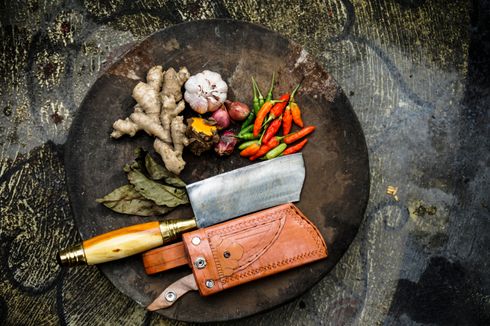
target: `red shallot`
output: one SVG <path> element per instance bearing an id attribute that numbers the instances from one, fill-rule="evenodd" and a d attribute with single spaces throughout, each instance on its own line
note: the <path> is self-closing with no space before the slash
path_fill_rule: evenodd
<path id="1" fill-rule="evenodd" d="M 221 135 L 220 140 L 215 146 L 215 151 L 219 156 L 230 155 L 231 155 L 236 145 L 238 140 L 235 136 L 235 133 L 229 130 L 227 130 Z"/>
<path id="2" fill-rule="evenodd" d="M 213 112 L 211 116 L 212 120 L 216 121 L 216 125 L 220 130 L 228 128 L 230 124 L 231 123 L 229 114 L 225 107 L 225 106 L 222 105 L 219 109 Z"/>
<path id="3" fill-rule="evenodd" d="M 250 108 L 245 103 L 234 101 L 236 102 L 234 102 L 227 100 L 226 102 L 225 100 L 225 105 L 232 120 L 237 121 L 241 121 L 245 120 L 248 116 L 250 112 Z"/>

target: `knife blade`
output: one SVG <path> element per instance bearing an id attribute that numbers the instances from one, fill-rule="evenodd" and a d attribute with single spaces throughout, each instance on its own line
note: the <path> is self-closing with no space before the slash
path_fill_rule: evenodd
<path id="1" fill-rule="evenodd" d="M 186 187 L 195 218 L 157 221 L 125 227 L 86 240 L 82 243 L 59 251 L 57 258 L 59 263 L 64 266 L 72 266 L 84 264 L 93 265 L 123 258 L 152 249 L 177 238 L 180 233 L 197 227 L 201 228 L 216 224 L 246 214 L 289 202 L 294 202 L 299 200 L 305 177 L 305 170 L 303 157 L 301 153 L 297 153 L 254 164 L 234 170 L 191 184 Z"/>
<path id="2" fill-rule="evenodd" d="M 251 165 L 225 173 L 191 184 L 186 187 L 197 225 L 197 227 L 201 228 L 216 224 L 238 216 L 289 202 L 299 201 L 302 187 L 305 177 L 305 170 L 302 154 L 298 153 Z"/>

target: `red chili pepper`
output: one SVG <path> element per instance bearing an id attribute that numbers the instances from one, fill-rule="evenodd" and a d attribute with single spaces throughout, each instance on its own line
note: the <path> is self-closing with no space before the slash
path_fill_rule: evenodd
<path id="1" fill-rule="evenodd" d="M 256 138 L 259 134 L 262 127 L 263 121 L 264 123 L 265 118 L 270 111 L 273 105 L 279 101 L 268 101 L 266 102 L 265 102 L 263 106 L 262 106 L 257 114 L 254 124 L 253 133 Z"/>
<path id="2" fill-rule="evenodd" d="M 288 134 L 291 130 L 292 124 L 292 114 L 290 108 L 290 106 L 288 105 L 285 110 L 283 114 L 283 134 L 284 136 Z"/>
<path id="3" fill-rule="evenodd" d="M 280 141 L 285 137 L 281 137 L 278 136 L 271 138 L 267 144 L 268 145 L 274 147 L 275 147 L 280 144 Z"/>
<path id="4" fill-rule="evenodd" d="M 240 155 L 243 157 L 248 157 L 252 156 L 258 152 L 261 146 L 257 143 L 253 143 L 255 144 L 252 144 L 240 152 Z"/>
<path id="5" fill-rule="evenodd" d="M 299 107 L 295 101 L 294 97 L 301 84 L 300 82 L 293 91 L 290 98 L 290 102 L 289 104 L 292 115 L 292 119 L 296 125 L 297 125 L 302 128 L 304 124 L 303 123 L 301 116 L 301 111 Z"/>
<path id="6" fill-rule="evenodd" d="M 278 103 L 273 106 L 270 112 L 270 117 L 271 115 L 273 119 L 278 117 L 282 115 L 285 107 L 287 106 L 289 99 L 290 96 L 289 93 L 285 93 L 278 99 L 284 101 Z"/>
<path id="7" fill-rule="evenodd" d="M 290 104 L 292 116 L 294 123 L 300 127 L 304 127 L 302 126 L 304 125 L 301 117 L 301 111 L 298 105 L 294 102 L 293 102 Z"/>
<path id="8" fill-rule="evenodd" d="M 261 157 L 271 150 L 272 149 L 276 147 L 280 144 L 279 140 L 277 138 L 279 137 L 274 137 L 267 143 L 263 143 L 259 150 L 252 156 L 248 158 L 252 161 L 256 160 L 256 159 Z"/>
<path id="9" fill-rule="evenodd" d="M 286 155 L 295 153 L 299 151 L 304 147 L 308 140 L 306 137 L 305 139 L 298 143 L 290 147 L 286 148 L 287 149 L 282 152 L 282 155 Z"/>
<path id="10" fill-rule="evenodd" d="M 315 126 L 307 126 L 309 127 L 304 127 L 304 128 L 290 135 L 284 137 L 283 142 L 287 144 L 290 144 L 296 141 L 313 132 L 316 128 Z"/>
<path id="11" fill-rule="evenodd" d="M 271 138 L 276 135 L 276 134 L 281 126 L 282 120 L 281 122 L 281 118 L 278 118 L 271 123 L 267 129 L 262 139 L 262 140 L 264 143 L 268 143 Z"/>

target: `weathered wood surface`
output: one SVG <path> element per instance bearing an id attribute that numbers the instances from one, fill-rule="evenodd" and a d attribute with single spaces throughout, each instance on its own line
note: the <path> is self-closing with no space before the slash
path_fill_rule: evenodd
<path id="1" fill-rule="evenodd" d="M 345 324 L 456 324 L 461 325 L 490 324 L 490 276 L 488 178 L 489 33 L 484 24 L 489 20 L 489 6 L 485 2 L 404 0 L 392 1 L 303 1 L 258 3 L 254 1 L 139 2 L 116 0 L 103 1 L 30 1 L 1 4 L 0 110 L 0 324 L 90 324 L 163 325 L 176 323 L 149 313 L 115 289 L 96 268 L 59 269 L 53 259 L 57 248 L 79 241 L 68 201 L 62 156 L 63 146 L 74 114 L 99 72 L 123 47 L 155 31 L 183 21 L 219 17 L 235 18 L 262 24 L 299 43 L 322 63 L 344 89 L 363 127 L 369 151 L 371 170 L 371 196 L 364 223 L 353 244 L 333 271 L 303 297 L 275 310 L 236 322 L 240 324 L 332 325 Z M 399 201 L 385 194 L 387 185 L 397 186 Z"/>

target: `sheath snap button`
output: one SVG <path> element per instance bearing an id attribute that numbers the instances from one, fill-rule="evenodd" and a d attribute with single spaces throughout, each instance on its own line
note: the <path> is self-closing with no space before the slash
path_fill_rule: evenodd
<path id="1" fill-rule="evenodd" d="M 230 252 L 226 251 L 223 253 L 224 258 L 229 258 L 231 256 Z"/>
<path id="2" fill-rule="evenodd" d="M 166 301 L 171 302 L 175 301 L 177 296 L 176 297 L 176 293 L 172 291 L 170 291 L 166 293 L 165 296 Z"/>
<path id="3" fill-rule="evenodd" d="M 201 240 L 200 238 L 196 236 L 197 237 L 193 237 L 191 241 L 193 245 L 197 246 L 198 245 L 200 244 Z"/>
<path id="4" fill-rule="evenodd" d="M 201 257 L 197 257 L 195 261 L 194 262 L 195 267 L 199 269 L 202 269 L 206 267 L 206 262 L 205 258 Z"/>
<path id="5" fill-rule="evenodd" d="M 213 288 L 214 286 L 214 281 L 209 279 L 210 280 L 206 280 L 205 284 L 207 288 Z"/>

